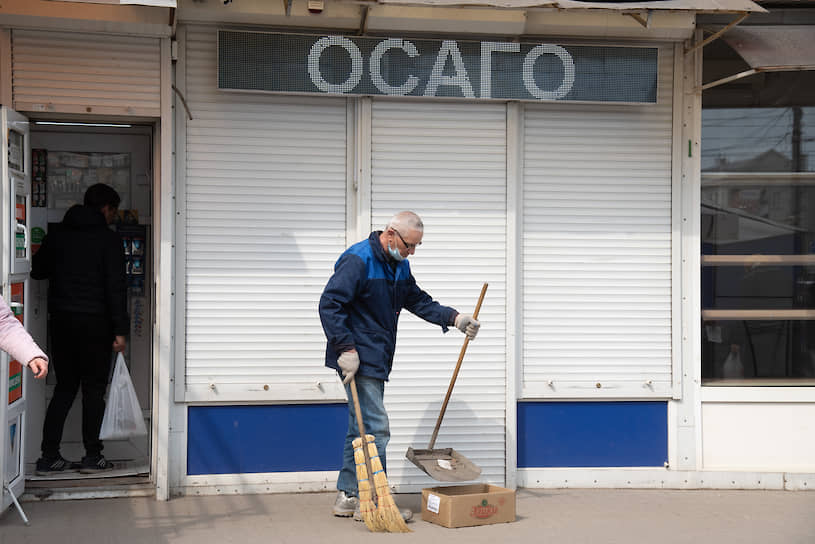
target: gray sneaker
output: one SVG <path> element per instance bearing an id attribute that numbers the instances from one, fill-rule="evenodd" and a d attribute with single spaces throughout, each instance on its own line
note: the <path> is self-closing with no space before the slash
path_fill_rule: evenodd
<path id="1" fill-rule="evenodd" d="M 332 510 L 334 515 L 340 517 L 349 517 L 353 516 L 355 511 L 359 512 L 359 498 L 351 496 L 340 490 L 338 493 Z"/>
<path id="2" fill-rule="evenodd" d="M 413 514 L 412 510 L 408 509 L 399 509 L 400 513 L 402 517 L 405 522 L 409 522 L 413 518 Z M 353 514 L 353 519 L 356 521 L 364 521 L 361 514 L 360 508 L 358 504 Z"/>

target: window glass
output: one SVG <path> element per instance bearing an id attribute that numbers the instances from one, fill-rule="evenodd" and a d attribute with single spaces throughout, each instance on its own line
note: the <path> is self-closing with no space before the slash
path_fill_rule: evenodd
<path id="1" fill-rule="evenodd" d="M 703 110 L 702 143 L 701 234 L 702 272 L 702 377 L 706 385 L 798 385 L 815 380 L 815 107 L 710 108 Z"/>
<path id="2" fill-rule="evenodd" d="M 702 119 L 703 123 L 702 168 L 703 172 L 815 172 L 815 107 L 783 107 L 725 108 L 704 109 Z"/>
<path id="3" fill-rule="evenodd" d="M 10 129 L 8 132 L 8 167 L 16 171 L 24 172 L 24 135 L 16 130 Z"/>
<path id="4" fill-rule="evenodd" d="M 815 177 L 806 176 L 799 179 L 791 179 L 787 176 L 767 174 L 746 179 L 740 176 L 713 175 L 702 173 L 701 220 L 702 254 L 709 255 L 773 254 L 794 255 L 815 252 L 813 229 L 815 221 Z"/>
<path id="5" fill-rule="evenodd" d="M 774 309 L 779 310 L 804 309 L 815 307 L 813 288 L 815 284 L 815 266 L 754 265 L 749 263 L 732 266 L 703 266 L 703 282 L 707 288 L 704 292 L 707 296 L 703 300 L 703 309 L 734 310 L 747 310 L 751 309 L 764 310 Z"/>
<path id="6" fill-rule="evenodd" d="M 732 381 L 751 380 L 743 385 L 782 385 L 788 383 L 794 384 L 802 379 L 815 379 L 815 347 L 811 339 L 815 336 L 815 320 L 705 320 L 703 328 L 703 363 L 702 372 L 703 382 L 709 385 L 726 385 Z"/>

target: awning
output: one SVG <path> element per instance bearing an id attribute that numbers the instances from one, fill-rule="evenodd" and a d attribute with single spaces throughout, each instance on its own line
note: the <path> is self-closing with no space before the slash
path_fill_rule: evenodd
<path id="1" fill-rule="evenodd" d="M 722 39 L 732 47 L 748 64 L 752 68 L 765 71 L 776 70 L 810 70 L 815 69 L 815 26 L 742 26 L 733 29 L 723 35 Z"/>
<path id="2" fill-rule="evenodd" d="M 815 70 L 815 26 L 779 25 L 775 26 L 742 26 L 733 28 L 720 37 L 746 61 L 751 69 L 702 85 L 703 90 L 749 76 L 761 72 Z"/>
<path id="3" fill-rule="evenodd" d="M 494 7 L 512 9 L 527 9 L 534 8 L 603 10 L 621 12 L 638 12 L 651 10 L 658 11 L 691 11 L 699 13 L 735 13 L 758 12 L 763 13 L 767 11 L 751 0 L 678 0 L 614 2 L 608 2 L 569 0 L 377 0 L 373 3 L 396 5 L 415 5 L 457 7 Z"/>

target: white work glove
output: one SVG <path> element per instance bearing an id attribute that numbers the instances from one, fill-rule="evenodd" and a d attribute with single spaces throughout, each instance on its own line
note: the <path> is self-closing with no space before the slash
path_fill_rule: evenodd
<path id="1" fill-rule="evenodd" d="M 344 378 L 342 382 L 343 384 L 347 384 L 353 378 L 359 367 L 360 361 L 358 354 L 355 350 L 349 350 L 342 353 L 338 358 L 338 365 L 342 371 Z"/>
<path id="2" fill-rule="evenodd" d="M 469 315 L 458 314 L 455 319 L 454 326 L 462 332 L 467 335 L 470 340 L 473 340 L 476 336 L 480 327 L 480 323 L 471 316 Z"/>

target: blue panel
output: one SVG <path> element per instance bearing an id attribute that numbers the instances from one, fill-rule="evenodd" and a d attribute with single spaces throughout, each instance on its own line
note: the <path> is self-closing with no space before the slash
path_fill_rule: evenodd
<path id="1" fill-rule="evenodd" d="M 667 459 L 667 402 L 519 402 L 518 407 L 518 467 L 606 467 L 663 466 Z"/>
<path id="2" fill-rule="evenodd" d="M 342 451 L 348 418 L 347 404 L 252 406 L 193 406 L 188 408 L 188 437 L 187 470 L 188 475 L 210 474 L 339 470 L 342 464 Z"/>

